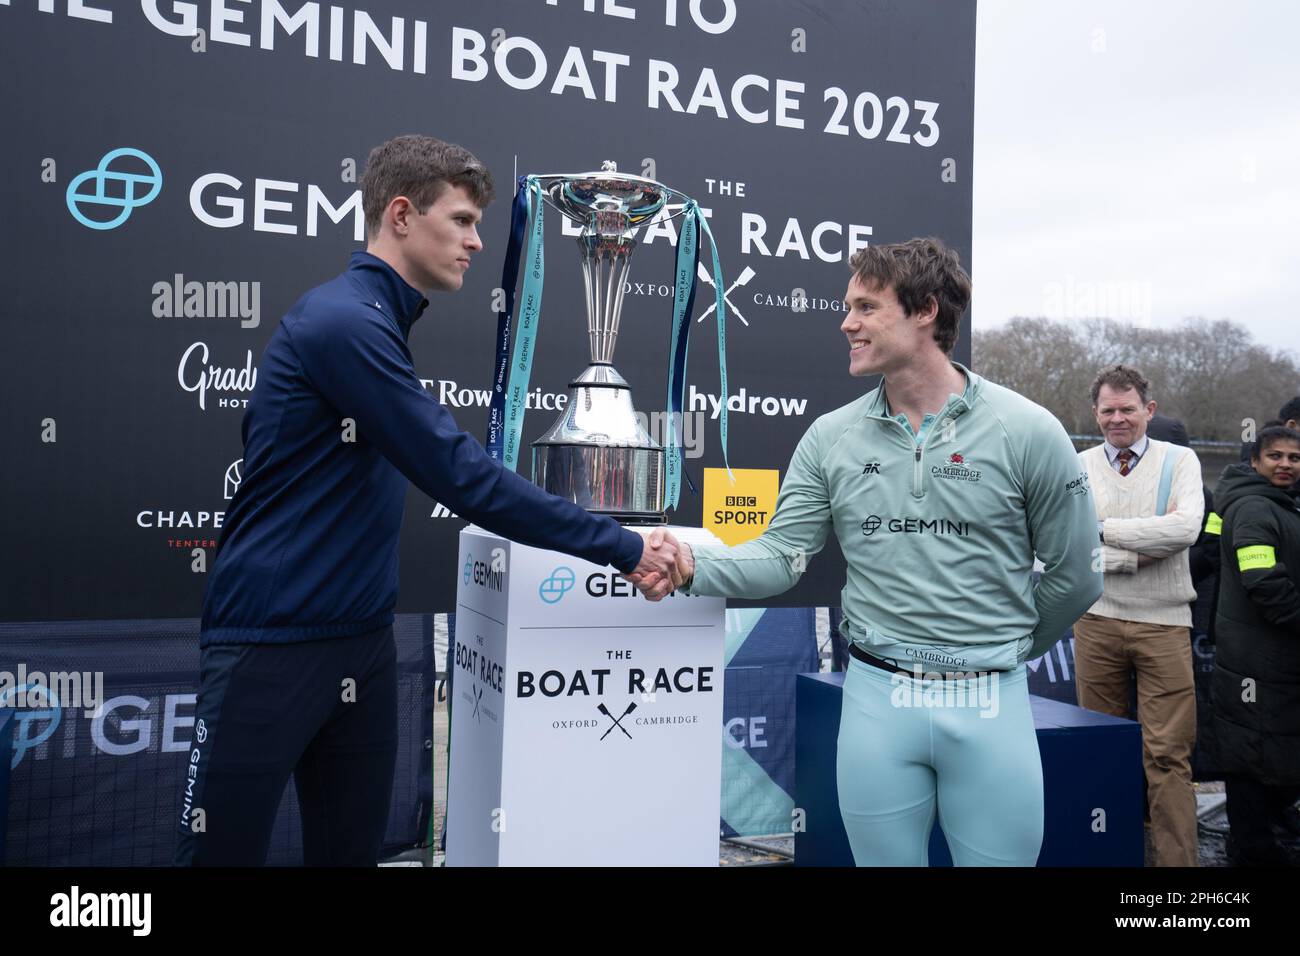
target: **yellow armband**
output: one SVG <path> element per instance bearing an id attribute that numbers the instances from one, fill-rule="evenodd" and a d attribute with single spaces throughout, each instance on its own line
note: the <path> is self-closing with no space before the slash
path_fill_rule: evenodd
<path id="1" fill-rule="evenodd" d="M 1249 570 L 1273 568 L 1276 564 L 1274 546 L 1262 545 L 1256 545 L 1238 548 L 1236 552 L 1239 569 L 1243 573 Z"/>

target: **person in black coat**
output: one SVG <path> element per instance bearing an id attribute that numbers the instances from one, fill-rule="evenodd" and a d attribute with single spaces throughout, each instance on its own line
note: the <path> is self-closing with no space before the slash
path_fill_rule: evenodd
<path id="1" fill-rule="evenodd" d="M 1279 421 L 1286 427 L 1296 430 L 1300 430 L 1300 394 L 1289 400 L 1283 405 L 1278 414 Z"/>
<path id="2" fill-rule="evenodd" d="M 1269 825 L 1300 796 L 1300 510 L 1292 488 L 1300 474 L 1300 432 L 1281 426 L 1260 431 L 1249 464 L 1227 465 L 1216 488 L 1215 500 L 1222 518 L 1220 588 L 1216 616 L 1217 657 L 1211 683 L 1213 708 L 1210 746 L 1227 784 L 1230 861 L 1244 865 L 1299 865 L 1300 854 L 1292 847 L 1279 844 Z"/>
<path id="3" fill-rule="evenodd" d="M 1279 423 L 1292 430 L 1300 431 L 1300 395 L 1297 395 L 1286 402 L 1278 412 Z M 1292 486 L 1292 493 L 1300 496 L 1300 475 L 1297 475 L 1295 482 Z"/>

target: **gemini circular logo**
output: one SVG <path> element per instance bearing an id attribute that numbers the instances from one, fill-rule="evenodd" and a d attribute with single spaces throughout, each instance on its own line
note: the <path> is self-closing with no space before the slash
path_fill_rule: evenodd
<path id="1" fill-rule="evenodd" d="M 46 705 L 38 709 L 16 709 L 12 743 L 13 755 L 9 769 L 16 768 L 28 750 L 33 750 L 52 737 L 59 726 L 62 718 L 62 708 L 52 688 L 45 684 L 30 684 L 26 683 L 0 693 L 0 708 L 11 706 L 16 702 L 30 701 L 32 697 L 37 697 Z M 47 722 L 44 728 L 34 735 L 28 731 L 39 721 Z"/>
<path id="2" fill-rule="evenodd" d="M 560 566 L 555 569 L 549 577 L 543 580 L 539 586 L 539 595 L 543 601 L 549 604 L 558 603 L 574 586 L 576 582 L 576 575 L 570 567 Z"/>
<path id="3" fill-rule="evenodd" d="M 473 560 L 472 556 L 467 558 L 463 571 L 463 584 L 466 585 L 470 583 L 473 566 Z"/>
<path id="4" fill-rule="evenodd" d="M 160 167 L 152 157 L 142 151 L 131 148 L 118 148 L 104 155 L 95 169 L 80 174 L 69 184 L 66 195 L 68 209 L 75 219 L 86 227 L 97 230 L 111 230 L 125 223 L 135 209 L 153 201 L 161 191 L 163 179 Z M 88 217 L 85 209 L 99 207 L 105 210 L 104 215 L 115 213 L 110 219 Z M 148 174 L 137 171 L 141 162 L 148 170 Z M 114 163 L 123 159 L 129 159 L 126 163 Z M 90 191 L 82 191 L 89 185 Z"/>
<path id="5" fill-rule="evenodd" d="M 862 533 L 866 536 L 871 536 L 877 531 L 881 524 L 881 520 L 879 516 L 875 515 L 870 515 L 862 524 Z"/>

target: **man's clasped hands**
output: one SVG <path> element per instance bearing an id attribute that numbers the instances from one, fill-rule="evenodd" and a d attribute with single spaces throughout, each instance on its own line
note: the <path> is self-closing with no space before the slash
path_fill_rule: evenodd
<path id="1" fill-rule="evenodd" d="M 625 576 L 649 601 L 659 601 L 676 589 L 690 583 L 694 573 L 694 558 L 690 547 L 663 528 L 655 528 L 647 534 L 645 529 L 633 529 L 643 534 L 646 542 L 640 561 L 634 570 Z"/>

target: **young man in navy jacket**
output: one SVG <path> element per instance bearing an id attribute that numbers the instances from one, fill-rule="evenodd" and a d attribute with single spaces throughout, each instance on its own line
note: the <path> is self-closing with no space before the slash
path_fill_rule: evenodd
<path id="1" fill-rule="evenodd" d="M 401 136 L 372 150 L 361 185 L 368 249 L 353 253 L 347 272 L 305 294 L 285 315 L 266 348 L 242 426 L 245 449 L 243 479 L 229 511 L 203 605 L 201 629 L 201 677 L 192 747 L 182 788 L 178 865 L 259 865 L 264 862 L 278 805 L 291 772 L 298 792 L 307 865 L 375 865 L 385 832 L 397 745 L 395 646 L 392 631 L 398 584 L 398 539 L 408 481 L 462 517 L 484 528 L 528 545 L 559 550 L 625 572 L 674 574 L 676 549 L 655 533 L 647 546 L 642 536 L 544 491 L 495 462 L 421 386 L 407 343 L 410 328 L 429 304 L 423 290 L 457 291 L 481 241 L 475 228 L 494 191 L 489 171 L 468 150 L 425 136 Z"/>

